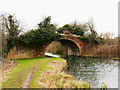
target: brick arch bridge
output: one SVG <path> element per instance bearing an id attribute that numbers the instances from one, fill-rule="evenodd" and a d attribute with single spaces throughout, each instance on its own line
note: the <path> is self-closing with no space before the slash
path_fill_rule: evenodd
<path id="1" fill-rule="evenodd" d="M 57 40 L 54 41 L 58 41 L 65 46 L 67 50 L 66 55 L 76 55 L 80 56 L 85 50 L 85 46 L 87 45 L 87 42 L 81 41 L 77 36 L 69 35 L 62 35 L 62 37 L 57 39 Z M 39 47 L 27 48 L 23 48 L 19 50 L 19 53 L 16 49 L 16 48 L 11 49 L 9 53 L 8 54 L 7 58 L 9 59 L 26 58 L 40 57 L 44 56 L 45 52 L 45 49 L 48 45 L 44 47 Z"/>
<path id="2" fill-rule="evenodd" d="M 87 45 L 87 42 L 80 40 L 77 36 L 69 35 L 62 35 L 62 37 L 55 41 L 58 41 L 63 45 L 65 46 L 67 50 L 66 53 L 68 55 L 76 55 L 80 56 L 85 50 L 85 46 Z"/>

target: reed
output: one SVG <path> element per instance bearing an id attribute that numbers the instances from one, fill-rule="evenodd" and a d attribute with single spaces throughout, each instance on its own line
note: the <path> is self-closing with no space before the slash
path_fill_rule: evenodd
<path id="1" fill-rule="evenodd" d="M 92 56 L 99 57 L 110 57 L 110 58 L 114 57 L 118 57 L 118 39 L 116 38 L 117 39 L 112 39 L 104 40 L 105 43 L 101 44 L 97 44 L 90 46 L 89 45 L 87 49 L 86 47 L 86 51 L 82 54 L 84 55 L 88 55 L 94 57 Z"/>

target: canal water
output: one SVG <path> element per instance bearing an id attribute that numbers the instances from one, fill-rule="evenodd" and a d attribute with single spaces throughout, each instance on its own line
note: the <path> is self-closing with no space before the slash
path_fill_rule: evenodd
<path id="1" fill-rule="evenodd" d="M 90 85 L 94 88 L 99 88 L 103 85 L 103 81 L 107 86 L 109 88 L 118 88 L 118 62 L 119 61 L 105 58 L 83 58 L 75 56 L 65 56 L 67 57 L 63 57 L 67 60 L 68 64 L 67 72 L 70 74 L 74 75 L 75 76 L 77 80 L 82 80 L 88 82 L 86 83 L 90 83 Z"/>
<path id="2" fill-rule="evenodd" d="M 93 87 L 91 88 L 99 88 L 103 85 L 103 81 L 107 86 L 109 88 L 118 88 L 118 62 L 119 61 L 105 58 L 83 58 L 76 56 L 64 56 L 66 57 L 61 57 L 67 60 L 68 67 L 67 69 L 67 73 L 71 74 L 75 76 L 77 80 L 82 80 L 88 83 Z M 55 56 L 59 57 L 56 55 L 55 55 Z"/>

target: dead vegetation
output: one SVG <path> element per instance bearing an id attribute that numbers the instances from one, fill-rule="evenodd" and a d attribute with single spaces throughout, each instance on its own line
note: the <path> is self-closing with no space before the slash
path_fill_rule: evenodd
<path id="1" fill-rule="evenodd" d="M 51 69 L 41 74 L 41 76 L 38 80 L 38 86 L 41 88 L 90 88 L 90 86 L 86 83 L 82 81 L 77 81 L 74 76 L 70 75 L 71 74 L 66 74 L 64 71 L 67 66 L 66 63 L 66 61 L 62 61 L 58 60 L 59 61 L 53 61 L 49 63 L 48 62 L 48 66 L 52 67 L 54 69 Z"/>
<path id="2" fill-rule="evenodd" d="M 2 64 L 2 83 L 7 81 L 9 77 L 9 75 L 14 68 L 14 67 L 18 66 L 17 65 L 16 61 L 12 61 L 6 59 L 6 61 L 5 59 L 3 63 Z"/>
<path id="3" fill-rule="evenodd" d="M 52 69 L 46 71 L 41 74 L 41 77 L 44 77 L 52 75 L 59 73 L 60 73 L 66 69 L 67 67 L 67 63 L 64 59 L 64 61 L 59 60 L 57 61 L 52 61 L 47 64 L 47 66 L 52 67 Z"/>
<path id="4" fill-rule="evenodd" d="M 104 40 L 104 43 L 103 44 L 99 44 L 97 45 L 98 44 L 88 47 L 90 48 L 87 48 L 84 54 L 84 55 L 88 55 L 92 57 L 92 56 L 101 57 L 118 57 L 118 39 L 116 38 L 114 39 L 108 39 Z"/>
<path id="5" fill-rule="evenodd" d="M 7 59 L 5 59 L 2 64 L 2 69 L 3 71 L 8 69 L 17 65 L 17 64 L 16 60 L 12 61 L 11 61 Z"/>
<path id="6" fill-rule="evenodd" d="M 77 81 L 74 76 L 67 74 L 63 72 L 61 73 L 60 73 L 48 76 L 39 78 L 39 80 L 38 84 L 40 88 L 90 88 L 90 86 L 84 82 L 82 81 Z"/>

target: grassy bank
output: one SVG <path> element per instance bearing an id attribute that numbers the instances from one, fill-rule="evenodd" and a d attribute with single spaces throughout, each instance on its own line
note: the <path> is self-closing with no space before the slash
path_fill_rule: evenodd
<path id="1" fill-rule="evenodd" d="M 7 87 L 12 88 L 21 88 L 29 73 L 34 66 L 36 66 L 35 74 L 31 81 L 32 81 L 30 86 L 33 85 L 31 86 L 37 87 L 36 79 L 37 81 L 37 79 L 40 75 L 40 74 L 48 69 L 52 69 L 52 67 L 50 67 L 46 66 L 47 63 L 52 61 L 53 60 L 55 61 L 60 60 L 64 60 L 60 58 L 54 58 L 40 57 L 42 58 L 37 58 L 25 59 L 21 59 L 17 60 L 18 65 L 8 72 L 6 72 L 10 74 L 7 75 L 8 79 L 4 82 L 3 80 L 3 88 L 9 88 Z M 5 75 L 7 74 L 3 72 L 3 75 L 5 78 L 4 74 Z"/>
<path id="2" fill-rule="evenodd" d="M 56 82 L 57 80 L 57 85 L 56 87 L 62 88 L 63 87 L 69 87 L 67 88 L 74 87 L 88 87 L 90 86 L 85 83 L 81 82 L 79 82 L 73 78 L 73 76 L 65 74 L 57 73 L 52 75 L 48 74 L 48 73 L 52 73 L 51 72 L 50 70 L 52 70 L 56 68 L 59 68 L 61 65 L 59 62 L 64 61 L 65 61 L 64 59 L 60 58 L 43 57 L 39 58 L 35 58 L 25 59 L 21 59 L 17 60 L 17 65 L 14 67 L 7 70 L 3 71 L 3 88 L 22 88 L 26 85 L 25 84 L 29 83 L 27 87 L 30 88 L 46 88 L 51 87 L 49 88 L 54 88 L 54 87 L 56 84 L 54 83 L 53 84 L 50 82 L 52 82 Z M 41 76 L 41 73 L 42 75 L 44 71 L 45 72 L 49 70 L 50 72 L 48 72 L 46 73 L 49 75 L 45 76 L 46 75 Z M 49 64 L 51 61 L 54 65 L 54 67 L 50 66 L 48 66 L 48 62 Z M 30 71 L 32 75 L 29 77 L 30 79 L 27 83 L 26 81 L 27 79 L 30 73 Z M 57 63 L 56 64 L 57 61 L 60 64 L 56 65 Z M 76 83 L 71 83 L 70 81 L 74 82 Z M 45 83 L 43 79 L 47 80 L 45 81 Z M 42 84 L 42 85 L 40 84 L 41 82 Z M 59 69 L 55 69 L 57 70 Z M 51 83 L 50 85 L 49 83 L 50 83 Z"/>

